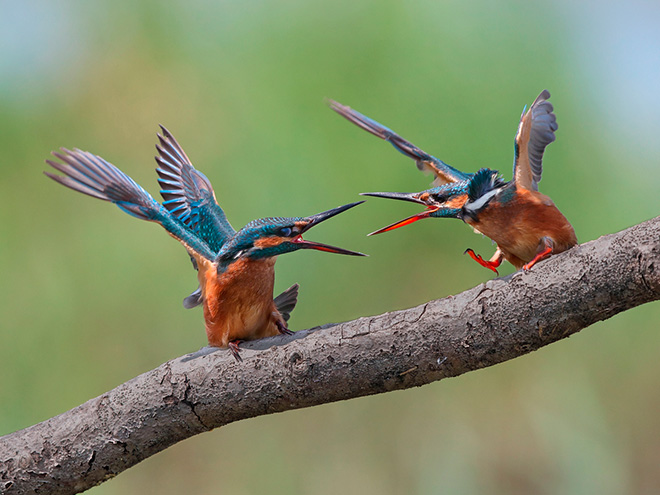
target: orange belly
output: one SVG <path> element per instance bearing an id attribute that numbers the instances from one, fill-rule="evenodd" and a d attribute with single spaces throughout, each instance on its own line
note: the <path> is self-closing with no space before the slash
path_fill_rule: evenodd
<path id="1" fill-rule="evenodd" d="M 562 252 L 576 245 L 577 240 L 573 227 L 557 208 L 549 197 L 537 192 L 524 189 L 518 189 L 513 199 L 504 203 L 493 201 L 480 213 L 478 223 L 468 218 L 467 223 L 479 232 L 495 241 L 507 260 L 519 269 L 536 256 L 540 242 L 543 237 L 549 237 L 554 241 L 553 255 Z"/>
<path id="2" fill-rule="evenodd" d="M 253 340 L 280 334 L 276 322 L 283 321 L 273 302 L 274 270 L 275 258 L 257 261 L 241 259 L 231 264 L 224 273 L 218 274 L 216 264 L 203 259 L 198 260 L 198 275 L 204 301 L 203 308 L 208 341 L 210 346 L 226 348 L 229 342 L 237 340 Z"/>

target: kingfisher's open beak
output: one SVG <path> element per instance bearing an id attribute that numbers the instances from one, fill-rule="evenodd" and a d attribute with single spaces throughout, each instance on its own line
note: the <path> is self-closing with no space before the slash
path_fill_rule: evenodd
<path id="1" fill-rule="evenodd" d="M 307 217 L 301 222 L 305 223 L 300 227 L 300 234 L 305 232 L 314 226 L 334 216 L 358 205 L 365 201 L 361 201 L 348 204 Z M 365 254 L 311 241 L 304 240 L 299 234 L 290 241 L 297 244 L 303 249 L 313 249 L 326 252 L 357 256 L 368 256 Z"/>
<path id="2" fill-rule="evenodd" d="M 368 234 L 369 236 L 385 232 L 408 225 L 422 219 L 427 218 L 434 212 L 440 209 L 440 205 L 431 204 L 427 201 L 421 199 L 424 193 L 406 193 L 384 192 L 377 192 L 373 193 L 361 193 L 361 195 L 377 197 L 407 201 L 425 205 L 427 209 L 424 211 L 415 215 L 408 217 L 400 221 Z"/>
<path id="3" fill-rule="evenodd" d="M 427 206 L 427 209 L 424 211 L 415 215 L 409 217 L 373 232 L 369 233 L 368 236 L 369 236 L 389 231 L 401 227 L 408 225 L 422 219 L 427 218 L 434 212 L 441 208 L 438 206 Z"/>

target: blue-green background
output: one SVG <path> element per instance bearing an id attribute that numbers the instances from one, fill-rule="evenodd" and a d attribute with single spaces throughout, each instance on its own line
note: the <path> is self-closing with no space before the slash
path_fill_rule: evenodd
<path id="1" fill-rule="evenodd" d="M 213 181 L 218 198 L 236 228 L 257 217 L 306 215 L 356 200 L 359 191 L 415 191 L 427 188 L 430 180 L 390 147 L 338 117 L 325 106 L 323 98 L 333 98 L 366 113 L 447 162 L 470 172 L 487 165 L 510 177 L 513 137 L 520 112 L 544 87 L 550 89 L 560 125 L 557 140 L 546 152 L 542 191 L 550 195 L 574 225 L 581 243 L 654 217 L 660 212 L 660 11 L 654 2 L 426 1 L 180 1 L 43 1 L 4 3 L 0 31 L 0 434 L 8 433 L 63 412 L 147 370 L 206 344 L 200 310 L 184 311 L 180 301 L 197 283 L 185 251 L 158 227 L 130 218 L 113 206 L 66 190 L 40 174 L 50 151 L 61 146 L 82 148 L 103 155 L 156 195 L 153 153 L 158 122 L 170 127 L 195 164 Z M 630 311 L 524 358 L 425 387 L 249 420 L 182 442 L 89 492 L 96 494 L 153 493 L 419 494 L 644 493 L 660 486 L 660 306 L 656 303 Z M 461 254 L 467 246 L 489 256 L 495 247 L 457 220 L 429 220 L 371 239 L 364 234 L 419 210 L 412 204 L 372 200 L 314 230 L 310 238 L 370 253 L 365 260 L 303 251 L 278 260 L 276 290 L 300 282 L 301 295 L 290 325 L 296 329 L 404 308 L 462 291 L 489 279 L 492 274 Z"/>

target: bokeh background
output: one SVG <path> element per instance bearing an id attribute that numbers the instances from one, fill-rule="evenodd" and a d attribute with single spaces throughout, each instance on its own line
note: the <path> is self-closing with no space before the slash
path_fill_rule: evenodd
<path id="1" fill-rule="evenodd" d="M 470 172 L 487 165 L 510 177 L 513 137 L 521 110 L 545 87 L 551 90 L 560 128 L 546 155 L 542 191 L 550 195 L 573 224 L 582 243 L 653 217 L 660 213 L 660 10 L 656 2 L 423 1 L 184 1 L 47 2 L 2 2 L 0 39 L 0 434 L 12 432 L 67 410 L 143 372 L 206 344 L 200 310 L 184 310 L 180 302 L 197 284 L 185 251 L 158 227 L 131 218 L 112 206 L 64 189 L 40 174 L 51 149 L 76 146 L 103 155 L 157 195 L 153 144 L 158 122 L 168 126 L 200 169 L 213 181 L 219 200 L 236 228 L 256 217 L 306 215 L 355 200 L 360 191 L 418 191 L 431 181 L 389 146 L 346 122 L 327 108 L 323 98 L 333 98 L 366 113 L 447 162 Z M 653 493 L 660 484 L 660 306 L 656 303 L 637 308 L 533 354 L 497 366 L 420 388 L 253 419 L 181 442 L 89 492 L 98 495 L 134 493 L 499 494 L 559 493 L 590 494 Z M 303 251 L 278 260 L 276 290 L 300 282 L 302 293 L 290 324 L 296 329 L 409 307 L 465 290 L 489 279 L 492 274 L 461 254 L 467 246 L 488 256 L 495 247 L 458 221 L 430 220 L 371 239 L 364 234 L 419 210 L 414 204 L 373 200 L 313 231 L 313 239 L 371 253 L 365 260 Z"/>

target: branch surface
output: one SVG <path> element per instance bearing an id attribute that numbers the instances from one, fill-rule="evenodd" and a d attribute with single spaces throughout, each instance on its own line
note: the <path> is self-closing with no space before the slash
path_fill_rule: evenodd
<path id="1" fill-rule="evenodd" d="M 0 438 L 0 493 L 7 494 L 39 493 L 60 494 L 78 493 L 107 480 L 144 459 L 186 438 L 239 420 L 267 414 L 417 386 L 510 360 L 566 337 L 594 323 L 641 304 L 660 299 L 660 217 L 619 232 L 599 238 L 535 265 L 531 272 L 517 272 L 505 278 L 491 280 L 465 292 L 404 310 L 301 331 L 295 334 L 242 344 L 243 363 L 236 363 L 228 352 L 186 356 L 169 361 L 71 410 L 43 422 Z"/>

